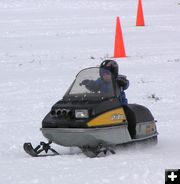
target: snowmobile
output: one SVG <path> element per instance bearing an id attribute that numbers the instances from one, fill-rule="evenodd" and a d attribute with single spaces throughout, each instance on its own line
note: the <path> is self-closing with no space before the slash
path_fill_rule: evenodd
<path id="1" fill-rule="evenodd" d="M 156 122 L 149 109 L 141 105 L 133 104 L 121 105 L 119 99 L 119 89 L 112 75 L 110 76 L 109 85 L 111 89 L 107 92 L 103 92 L 100 88 L 92 89 L 86 88 L 86 86 L 82 85 L 84 80 L 97 81 L 100 77 L 99 67 L 92 67 L 81 70 L 77 75 L 75 79 L 61 100 L 54 104 L 49 112 L 42 121 L 42 128 L 40 129 L 45 138 L 49 141 L 48 143 L 42 142 L 34 149 L 31 143 L 24 143 L 24 150 L 30 155 L 34 157 L 41 156 L 42 151 L 48 152 L 50 150 L 52 151 L 52 155 L 58 155 L 58 152 L 51 148 L 50 144 L 55 143 L 62 146 L 69 147 L 79 147 L 86 156 L 91 157 L 96 157 L 102 153 L 105 154 L 108 152 L 115 154 L 114 147 L 122 144 L 146 140 L 151 140 L 156 143 L 158 134 L 156 127 Z"/>

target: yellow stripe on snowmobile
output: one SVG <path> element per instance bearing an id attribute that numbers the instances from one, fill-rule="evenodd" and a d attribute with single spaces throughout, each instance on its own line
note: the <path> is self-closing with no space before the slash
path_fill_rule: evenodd
<path id="1" fill-rule="evenodd" d="M 120 108 L 110 111 L 104 113 L 98 116 L 87 123 L 88 127 L 101 126 L 111 125 L 115 125 L 123 123 L 127 121 L 126 118 L 123 108 Z"/>

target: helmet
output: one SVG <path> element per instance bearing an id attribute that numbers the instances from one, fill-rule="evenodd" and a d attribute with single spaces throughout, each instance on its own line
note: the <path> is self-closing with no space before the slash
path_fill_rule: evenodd
<path id="1" fill-rule="evenodd" d="M 102 68 L 107 70 L 111 72 L 112 75 L 116 78 L 118 75 L 118 65 L 116 61 L 112 60 L 105 60 L 101 63 L 100 68 L 101 69 Z"/>

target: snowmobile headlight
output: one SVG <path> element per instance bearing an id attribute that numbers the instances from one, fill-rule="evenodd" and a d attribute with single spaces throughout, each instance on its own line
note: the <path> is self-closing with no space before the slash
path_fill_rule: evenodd
<path id="1" fill-rule="evenodd" d="M 89 115 L 88 110 L 84 109 L 78 109 L 80 110 L 75 110 L 75 117 L 78 118 L 89 118 Z"/>

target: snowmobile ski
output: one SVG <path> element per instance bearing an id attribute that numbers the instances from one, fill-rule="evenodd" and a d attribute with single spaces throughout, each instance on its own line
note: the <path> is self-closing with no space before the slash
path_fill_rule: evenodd
<path id="1" fill-rule="evenodd" d="M 38 157 L 51 156 L 60 155 L 59 153 L 50 147 L 50 144 L 53 142 L 43 143 L 45 142 L 40 142 L 40 145 L 39 145 L 35 148 L 34 149 L 31 143 L 24 143 L 23 147 L 26 153 L 33 157 Z M 46 153 L 50 150 L 52 153 L 53 154 L 48 154 Z M 39 154 L 44 151 L 45 151 L 46 154 Z"/>
<path id="2" fill-rule="evenodd" d="M 98 145 L 97 147 L 93 147 L 85 146 L 82 148 L 81 149 L 82 151 L 86 156 L 91 158 L 100 157 L 102 156 L 102 153 L 105 157 L 109 151 L 111 154 L 116 154 L 114 150 L 110 147 L 102 147 L 102 145 Z"/>

